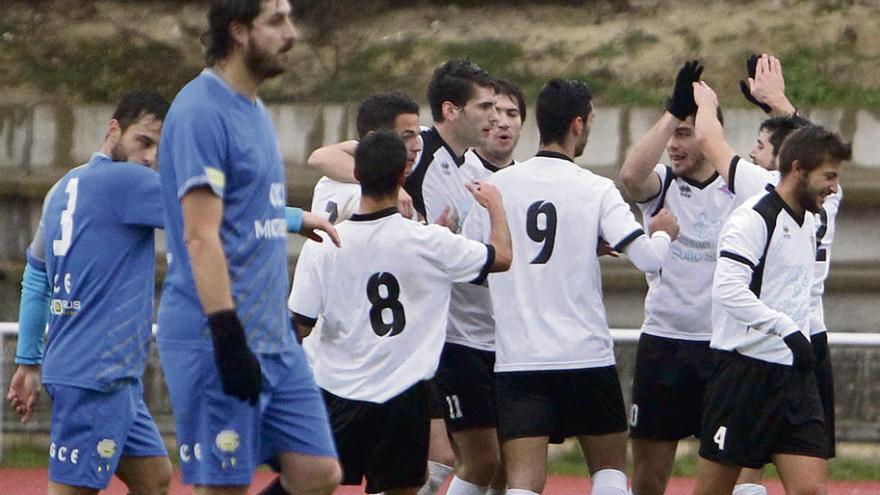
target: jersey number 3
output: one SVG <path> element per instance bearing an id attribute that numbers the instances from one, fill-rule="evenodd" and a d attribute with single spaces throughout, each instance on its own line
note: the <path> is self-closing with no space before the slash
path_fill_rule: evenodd
<path id="1" fill-rule="evenodd" d="M 538 201 L 531 204 L 527 210 L 526 221 L 526 230 L 529 237 L 532 241 L 544 244 L 538 254 L 531 262 L 531 264 L 545 264 L 550 258 L 554 249 L 557 224 L 557 213 L 554 204 L 550 202 Z M 544 217 L 543 227 L 538 223 L 542 214 Z"/>
<path id="2" fill-rule="evenodd" d="M 78 182 L 78 178 L 71 178 L 66 185 L 65 191 L 68 195 L 68 200 L 66 209 L 62 211 L 60 219 L 61 229 L 61 238 L 53 241 L 53 254 L 56 256 L 65 256 L 71 246 L 74 224 L 73 215 L 75 211 L 77 200 Z"/>
<path id="3" fill-rule="evenodd" d="M 390 335 L 395 336 L 402 332 L 406 323 L 404 308 L 399 300 L 400 292 L 400 286 L 393 274 L 386 272 L 374 273 L 369 279 L 366 288 L 368 298 L 371 304 L 370 313 L 370 320 L 373 331 L 380 336 Z M 390 315 L 390 321 L 386 322 L 385 315 Z"/>

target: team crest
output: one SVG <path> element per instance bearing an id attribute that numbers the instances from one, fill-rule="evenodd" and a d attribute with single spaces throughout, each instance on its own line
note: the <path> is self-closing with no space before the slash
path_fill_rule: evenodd
<path id="1" fill-rule="evenodd" d="M 98 472 L 110 471 L 111 467 L 111 460 L 114 456 L 117 448 L 116 443 L 113 439 L 106 438 L 97 443 L 96 450 L 100 459 L 100 463 L 97 468 Z"/>
<path id="2" fill-rule="evenodd" d="M 690 198 L 691 196 L 691 189 L 688 185 L 684 184 L 683 184 L 679 186 L 680 194 L 682 197 L 686 198 Z"/>
<path id="3" fill-rule="evenodd" d="M 237 462 L 235 455 L 240 445 L 240 437 L 238 433 L 233 430 L 223 430 L 215 437 L 215 444 L 221 455 L 221 467 L 224 469 L 234 468 L 236 466 Z"/>

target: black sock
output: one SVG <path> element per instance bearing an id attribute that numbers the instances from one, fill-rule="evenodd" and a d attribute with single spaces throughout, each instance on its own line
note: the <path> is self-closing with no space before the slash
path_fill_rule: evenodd
<path id="1" fill-rule="evenodd" d="M 292 495 L 283 488 L 281 484 L 281 477 L 277 476 L 274 481 L 261 491 L 260 491 L 258 495 Z"/>

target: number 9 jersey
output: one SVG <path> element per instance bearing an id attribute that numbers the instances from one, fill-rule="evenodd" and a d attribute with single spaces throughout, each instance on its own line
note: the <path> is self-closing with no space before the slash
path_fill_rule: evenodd
<path id="1" fill-rule="evenodd" d="M 601 274 L 597 254 L 599 238 L 603 238 L 617 251 L 621 251 L 644 233 L 612 181 L 581 168 L 564 155 L 551 152 L 539 152 L 536 157 L 496 173 L 486 180 L 501 189 L 512 240 L 513 260 L 510 271 L 491 274 L 488 279 L 496 323 L 496 372 L 579 369 L 614 365 L 613 345 L 602 300 Z M 465 222 L 463 233 L 469 238 L 484 240 L 489 236 L 488 214 L 484 208 L 475 208 Z"/>
<path id="2" fill-rule="evenodd" d="M 306 243 L 298 260 L 289 305 L 297 322 L 313 327 L 320 314 L 325 320 L 314 346 L 315 378 L 321 388 L 346 399 L 383 403 L 420 381 L 434 377 L 445 337 L 451 286 L 453 282 L 482 283 L 494 261 L 494 248 L 451 233 L 447 228 L 434 225 L 426 226 L 403 218 L 394 207 L 365 215 L 356 214 L 336 227 L 343 244 L 339 249 L 328 241 Z"/>

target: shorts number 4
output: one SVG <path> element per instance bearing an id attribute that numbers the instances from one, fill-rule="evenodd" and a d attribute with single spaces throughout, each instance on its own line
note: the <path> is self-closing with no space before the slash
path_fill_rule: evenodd
<path id="1" fill-rule="evenodd" d="M 725 441 L 727 430 L 726 426 L 720 426 L 713 437 L 713 441 L 718 445 L 719 450 L 724 450 Z"/>

